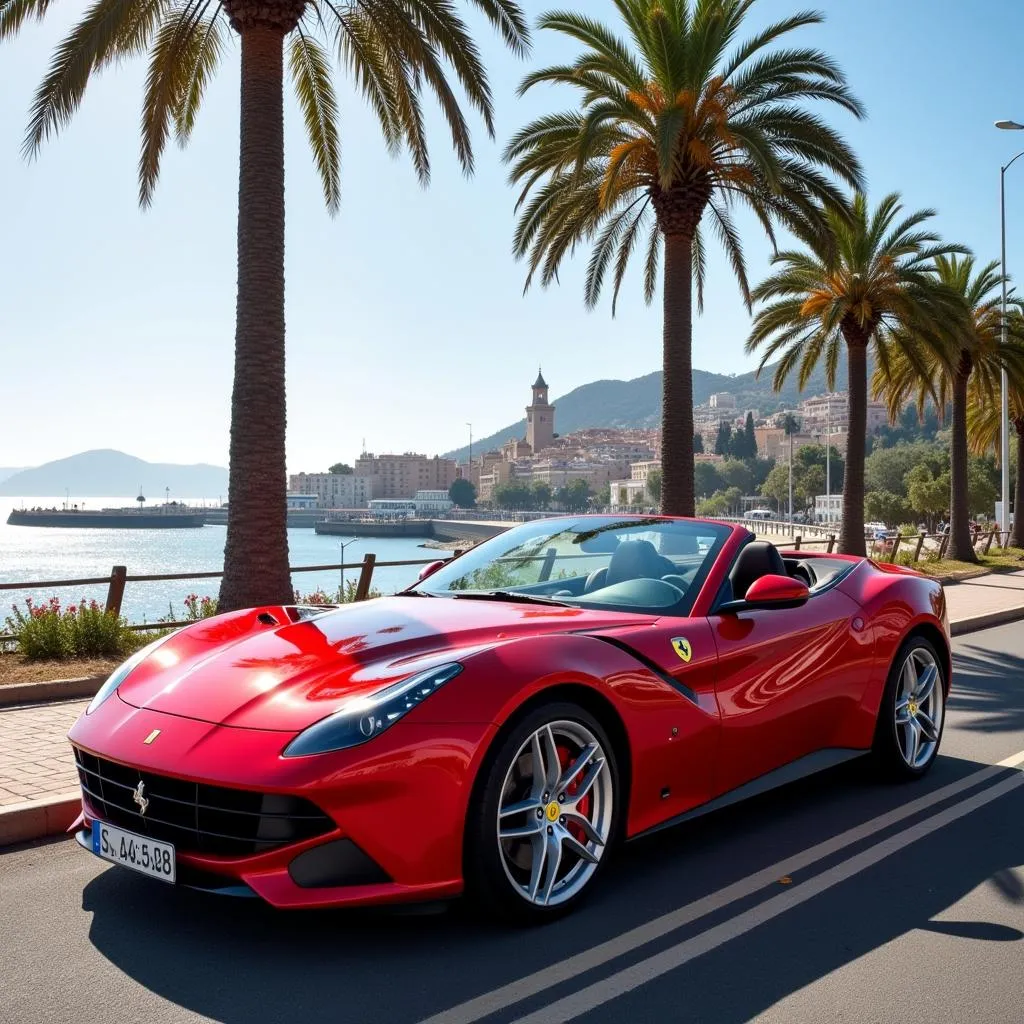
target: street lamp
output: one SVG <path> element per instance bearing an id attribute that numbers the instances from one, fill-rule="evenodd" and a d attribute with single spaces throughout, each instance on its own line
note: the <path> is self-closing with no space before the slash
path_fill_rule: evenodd
<path id="1" fill-rule="evenodd" d="M 1000 531 L 1006 535 L 1009 531 L 1009 420 L 1007 372 L 1004 365 L 1001 371 L 1001 417 L 1000 440 L 1001 480 L 1001 503 Z M 1001 343 L 1004 347 L 1007 342 L 1006 227 L 1005 206 L 1005 174 L 1015 161 L 1024 155 L 1022 150 L 1000 169 L 1001 248 L 1002 299 L 1001 314 Z M 998 129 L 1015 131 L 1024 130 L 1024 125 L 1011 120 L 1001 120 L 994 123 Z"/>
<path id="2" fill-rule="evenodd" d="M 343 603 L 345 599 L 344 578 L 345 548 L 358 541 L 361 538 L 353 538 L 345 542 L 339 540 L 340 558 L 340 579 L 339 594 L 340 602 Z"/>

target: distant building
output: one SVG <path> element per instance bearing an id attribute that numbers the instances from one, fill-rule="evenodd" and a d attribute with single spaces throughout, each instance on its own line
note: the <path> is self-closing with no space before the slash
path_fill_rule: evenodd
<path id="1" fill-rule="evenodd" d="M 737 406 L 737 401 L 735 396 L 727 392 L 712 394 L 709 399 L 709 406 L 714 409 L 731 410 L 735 410 Z"/>
<path id="2" fill-rule="evenodd" d="M 319 500 L 318 495 L 311 493 L 306 494 L 300 493 L 288 493 L 286 496 L 286 508 L 293 510 L 315 510 L 318 506 Z"/>
<path id="3" fill-rule="evenodd" d="M 372 479 L 350 474 L 315 473 L 300 473 L 289 476 L 289 489 L 293 495 L 308 496 L 316 496 L 315 507 L 330 509 L 344 509 L 365 508 L 374 495 Z"/>
<path id="4" fill-rule="evenodd" d="M 848 432 L 849 422 L 848 395 L 845 391 L 811 397 L 803 401 L 800 406 L 800 413 L 803 429 L 809 433 L 826 433 L 830 428 L 832 432 Z M 866 427 L 867 434 L 872 434 L 888 423 L 888 417 L 886 407 L 882 402 L 868 401 Z"/>
<path id="5" fill-rule="evenodd" d="M 454 506 L 454 502 L 450 499 L 448 490 L 419 490 L 415 494 L 413 499 L 417 516 L 426 516 L 449 512 Z"/>
<path id="6" fill-rule="evenodd" d="M 554 425 L 555 407 L 548 402 L 548 387 L 539 368 L 537 378 L 532 389 L 532 403 L 526 408 L 527 418 L 526 442 L 534 454 L 551 445 L 554 438 Z"/>
<path id="7" fill-rule="evenodd" d="M 815 506 L 814 515 L 817 522 L 829 524 L 838 524 L 842 517 L 843 493 L 828 495 L 816 495 L 815 500 Z"/>
<path id="8" fill-rule="evenodd" d="M 397 500 L 412 499 L 417 490 L 448 490 L 456 477 L 456 465 L 455 460 L 407 452 L 403 454 L 387 454 L 378 456 L 371 453 L 363 453 L 355 464 L 355 477 L 372 480 L 373 498 Z"/>
<path id="9" fill-rule="evenodd" d="M 646 506 L 651 504 L 646 491 L 646 480 L 633 478 L 626 480 L 619 480 L 611 481 L 609 486 L 610 508 L 612 512 L 619 512 L 627 509 Z"/>

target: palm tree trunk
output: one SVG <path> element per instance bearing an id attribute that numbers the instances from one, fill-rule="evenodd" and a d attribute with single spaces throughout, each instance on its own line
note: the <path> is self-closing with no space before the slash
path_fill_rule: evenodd
<path id="1" fill-rule="evenodd" d="M 864 529 L 864 469 L 866 444 L 867 388 L 867 336 L 855 326 L 843 324 L 843 332 L 847 349 L 848 371 L 848 436 L 844 475 L 843 508 L 839 549 L 841 553 L 866 556 Z"/>
<path id="2" fill-rule="evenodd" d="M 952 421 L 950 463 L 951 486 L 950 501 L 950 537 L 946 556 L 952 560 L 974 563 L 978 561 L 971 535 L 968 486 L 967 392 L 972 363 L 969 353 L 962 351 L 953 382 Z"/>
<path id="3" fill-rule="evenodd" d="M 1013 511 L 1014 521 L 1011 529 L 1010 544 L 1018 548 L 1024 548 L 1024 492 L 1024 418 L 1014 419 L 1014 425 L 1017 436 L 1017 463 Z"/>
<path id="4" fill-rule="evenodd" d="M 241 30 L 241 133 L 238 235 L 238 272 L 234 380 L 232 396 L 229 477 L 229 505 L 224 570 L 218 608 L 223 611 L 264 604 L 287 603 L 293 600 L 288 561 L 285 444 L 286 405 L 285 398 L 283 57 L 283 30 L 256 24 Z"/>
<path id="5" fill-rule="evenodd" d="M 695 507 L 694 492 L 692 360 L 692 237 L 680 233 L 664 234 L 665 251 L 663 293 L 663 384 L 661 458 L 662 463 L 661 510 L 664 515 L 693 516 Z"/>

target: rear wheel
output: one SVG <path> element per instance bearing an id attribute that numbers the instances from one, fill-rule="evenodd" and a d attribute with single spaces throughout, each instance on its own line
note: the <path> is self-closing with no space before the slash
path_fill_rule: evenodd
<path id="1" fill-rule="evenodd" d="M 555 917 L 571 909 L 589 892 L 605 863 L 618 832 L 620 816 L 619 773 L 612 745 L 597 719 L 577 704 L 550 703 L 533 710 L 510 732 L 486 766 L 467 825 L 466 860 L 467 892 L 479 907 L 500 916 L 530 922 Z"/>
<path id="2" fill-rule="evenodd" d="M 937 755 L 944 725 L 946 685 L 942 660 L 930 642 L 920 635 L 908 639 L 901 647 L 892 665 L 879 712 L 874 747 L 876 762 L 887 776 L 896 780 L 920 778 L 929 770 Z"/>

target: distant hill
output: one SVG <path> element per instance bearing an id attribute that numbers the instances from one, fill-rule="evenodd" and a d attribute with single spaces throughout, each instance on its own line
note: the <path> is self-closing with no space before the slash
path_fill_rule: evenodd
<path id="1" fill-rule="evenodd" d="M 143 494 L 152 502 L 162 501 L 168 487 L 172 498 L 197 498 L 227 495 L 227 469 L 205 464 L 187 465 L 151 463 L 116 450 L 93 450 L 48 463 L 41 466 L 16 472 L 0 482 L 0 495 L 32 497 L 57 496 L 69 491 L 72 498 L 123 496 L 135 496 L 141 484 Z"/>
<path id="2" fill-rule="evenodd" d="M 0 467 L 0 482 L 4 481 L 16 473 L 20 472 L 25 467 Z"/>
<path id="3" fill-rule="evenodd" d="M 584 385 L 554 400 L 556 407 L 556 429 L 561 436 L 589 427 L 637 428 L 659 426 L 661 414 L 662 371 L 657 371 L 628 381 L 603 380 Z M 754 372 L 738 375 L 715 374 L 700 370 L 693 370 L 694 404 L 705 404 L 711 395 L 720 392 L 728 392 L 736 396 L 739 409 L 756 408 L 764 415 L 787 406 L 793 407 L 803 398 L 826 392 L 824 366 L 819 366 L 801 394 L 797 388 L 795 378 L 791 377 L 780 392 L 774 392 L 771 385 L 774 366 L 768 366 L 757 379 Z M 487 437 L 474 441 L 473 447 L 476 454 L 495 449 L 510 439 L 525 437 L 525 418 Z M 446 453 L 447 457 L 465 461 L 469 452 L 468 446 Z M 845 366 L 841 362 L 836 387 L 841 390 L 846 388 Z"/>

